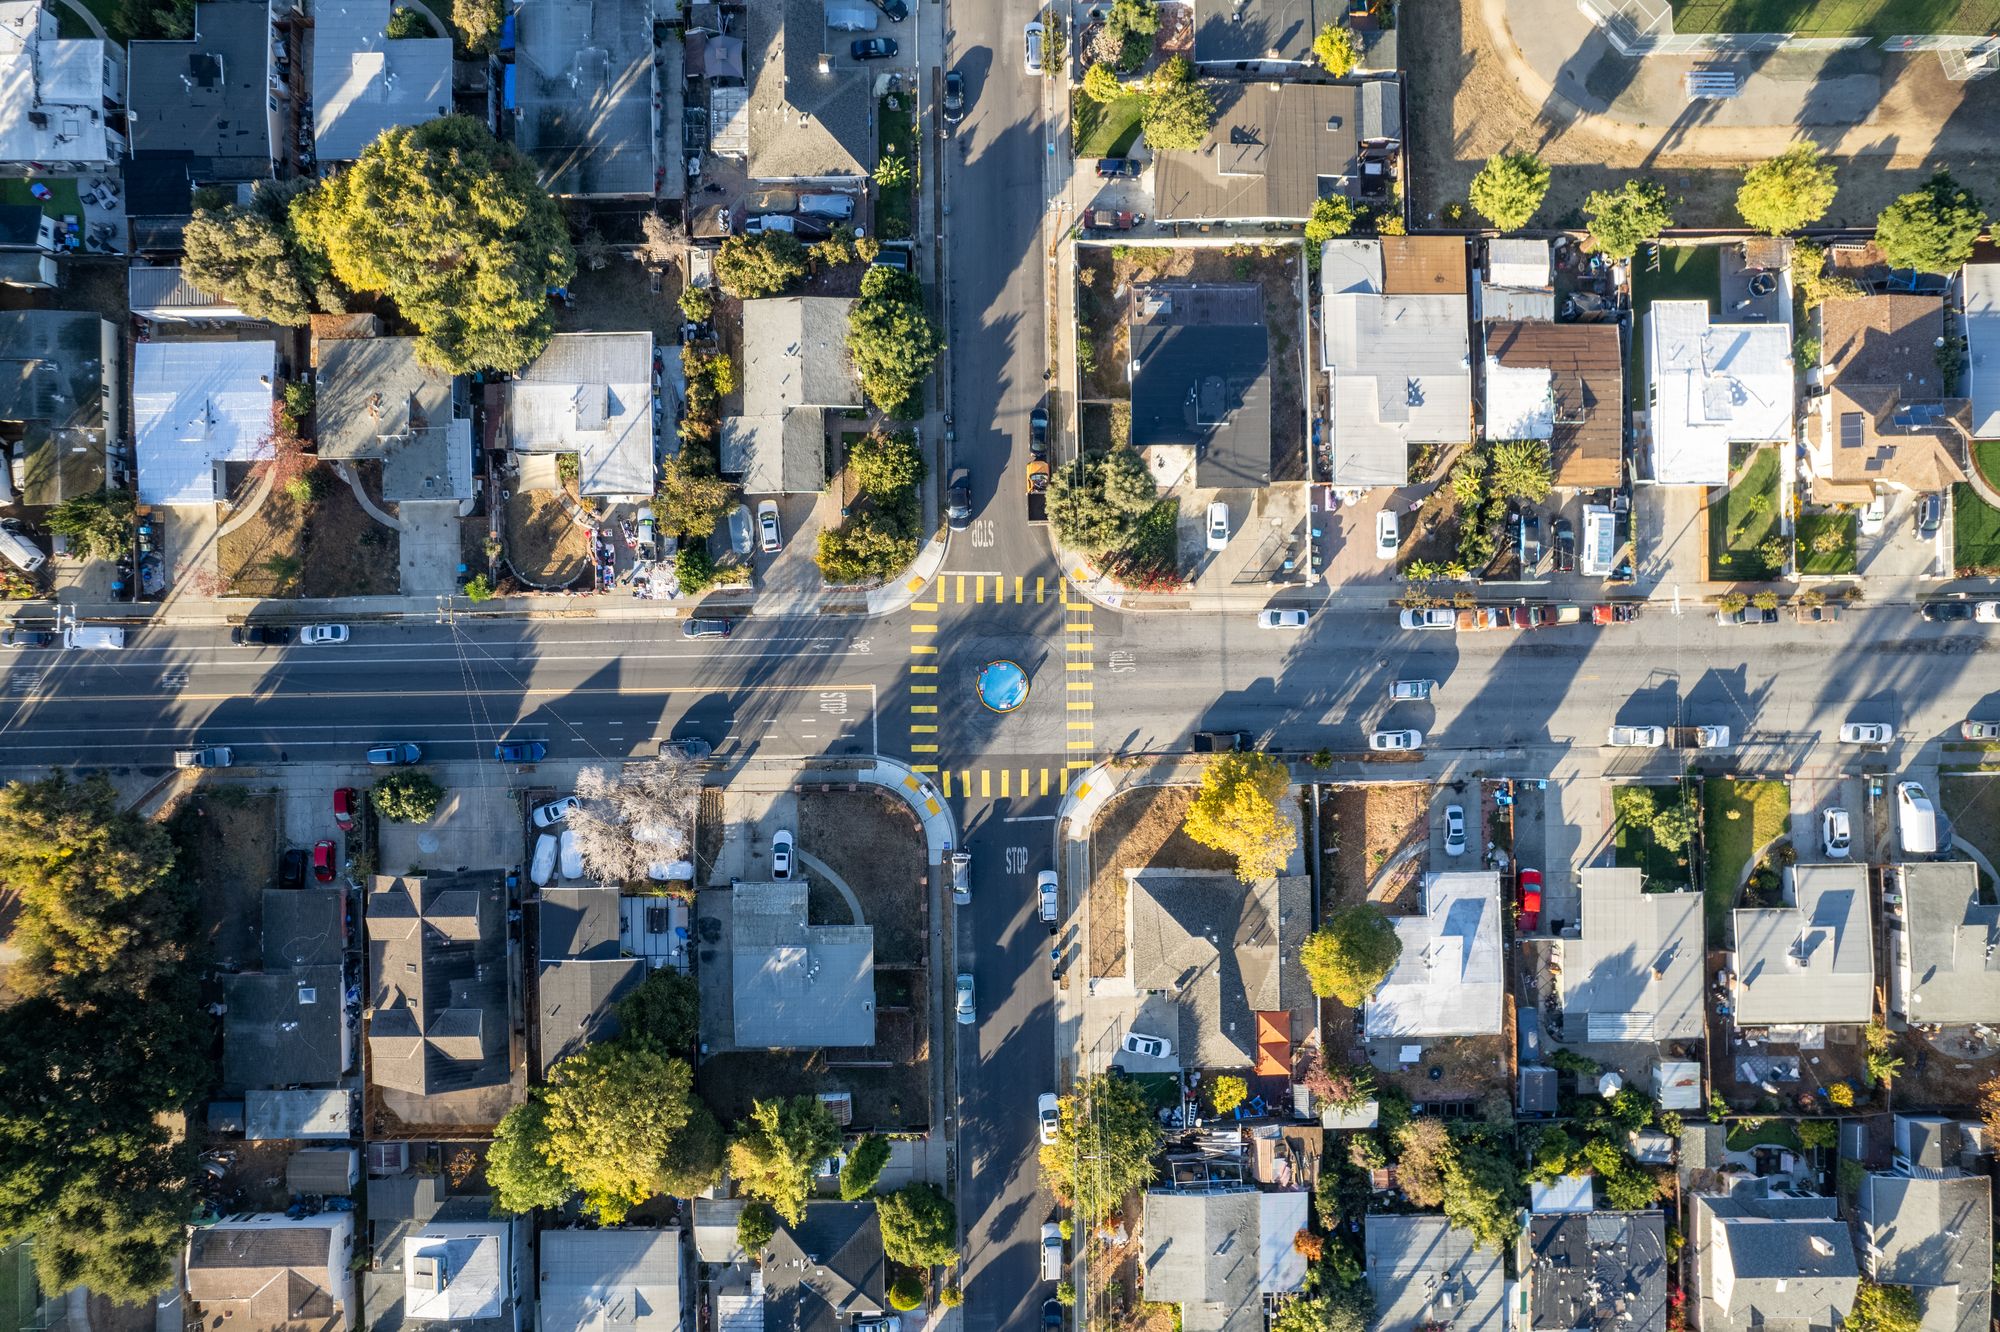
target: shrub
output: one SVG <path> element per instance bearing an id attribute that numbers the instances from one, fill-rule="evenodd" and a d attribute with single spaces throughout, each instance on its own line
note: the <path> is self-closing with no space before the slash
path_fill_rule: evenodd
<path id="1" fill-rule="evenodd" d="M 1330 22 L 1320 28 L 1312 43 L 1312 50 L 1324 70 L 1336 78 L 1345 78 L 1358 65 L 1362 52 L 1361 45 L 1352 29 L 1342 24 Z"/>
<path id="2" fill-rule="evenodd" d="M 1550 183 L 1550 168 L 1535 154 L 1527 150 L 1491 156 L 1471 183 L 1470 203 L 1500 231 L 1518 230 L 1529 222 L 1545 197 Z"/>
<path id="3" fill-rule="evenodd" d="M 372 790 L 372 800 L 375 808 L 382 817 L 394 822 L 424 823 L 434 815 L 446 792 L 426 771 L 406 770 L 389 774 L 378 781 Z"/>
<path id="4" fill-rule="evenodd" d="M 898 1276 L 888 1289 L 888 1298 L 891 1308 L 898 1312 L 912 1312 L 922 1304 L 924 1291 L 922 1282 L 913 1274 L 905 1273 Z"/>

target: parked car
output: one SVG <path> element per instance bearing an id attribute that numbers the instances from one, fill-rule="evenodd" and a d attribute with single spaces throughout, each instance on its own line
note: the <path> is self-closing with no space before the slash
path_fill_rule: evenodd
<path id="1" fill-rule="evenodd" d="M 1932 601 L 1921 604 L 1922 619 L 1935 623 L 1973 622 L 1976 610 L 1972 604 L 1960 601 Z"/>
<path id="2" fill-rule="evenodd" d="M 801 215 L 841 222 L 852 219 L 856 208 L 856 200 L 852 193 L 834 192 L 801 193 L 798 197 L 798 208 Z M 895 43 L 889 42 L 893 53 Z"/>
<path id="3" fill-rule="evenodd" d="M 1261 628 L 1269 629 L 1288 628 L 1304 628 L 1309 623 L 1310 612 L 1303 609 L 1267 609 L 1259 613 L 1257 624 Z"/>
<path id="4" fill-rule="evenodd" d="M 959 1025 L 973 1025 L 976 1020 L 976 1013 L 974 987 L 974 977 L 969 973 L 958 973 L 956 981 L 955 1019 Z"/>
<path id="5" fill-rule="evenodd" d="M 331 840 L 322 840 L 315 844 L 312 854 L 313 877 L 317 882 L 326 883 L 334 880 L 337 860 L 335 843 Z"/>
<path id="6" fill-rule="evenodd" d="M 772 875 L 774 881 L 785 881 L 792 878 L 795 842 L 794 835 L 790 830 L 781 829 L 773 833 L 771 841 Z"/>
<path id="7" fill-rule="evenodd" d="M 516 740 L 496 743 L 493 753 L 495 762 L 510 764 L 529 764 L 541 762 L 547 756 L 548 748 L 547 743 L 537 740 Z"/>
<path id="8" fill-rule="evenodd" d="M 1042 1310 L 1042 1326 L 1045 1332 L 1059 1332 L 1065 1325 L 1064 1307 L 1059 1300 L 1052 1299 L 1044 1302 Z"/>
<path id="9" fill-rule="evenodd" d="M 1573 573 L 1576 569 L 1576 546 L 1573 526 L 1567 518 L 1555 517 L 1551 523 L 1553 571 L 1557 573 Z"/>
<path id="10" fill-rule="evenodd" d="M 782 548 L 782 537 L 778 507 L 775 501 L 767 499 L 759 502 L 757 509 L 757 520 L 760 548 L 765 553 L 778 553 Z"/>
<path id="11" fill-rule="evenodd" d="M 0 631 L 0 647 L 13 648 L 51 648 L 56 646 L 59 640 L 55 632 L 12 629 Z"/>
<path id="12" fill-rule="evenodd" d="M 1893 737 L 1893 728 L 1885 723 L 1867 723 L 1851 722 L 1842 725 L 1839 733 L 1840 743 L 1867 746 L 1889 745 Z"/>
<path id="13" fill-rule="evenodd" d="M 233 750 L 225 746 L 209 746 L 177 750 L 173 756 L 176 768 L 202 769 L 225 768 L 233 765 Z"/>
<path id="14" fill-rule="evenodd" d="M 1370 735 L 1369 747 L 1372 752 L 1392 752 L 1415 751 L 1422 747 L 1424 740 L 1423 732 L 1413 729 L 1377 730 Z"/>
<path id="15" fill-rule="evenodd" d="M 869 61 L 896 57 L 899 50 L 897 42 L 892 38 L 875 37 L 877 38 L 856 39 L 850 43 L 850 56 L 856 61 Z"/>
<path id="16" fill-rule="evenodd" d="M 1392 510 L 1378 511 L 1375 527 L 1375 555 L 1378 560 L 1391 561 L 1396 558 L 1400 544 L 1400 528 L 1398 515 Z"/>
<path id="17" fill-rule="evenodd" d="M 350 636 L 349 626 L 342 624 L 315 624 L 306 626 L 300 632 L 300 642 L 304 645 L 335 645 L 348 643 Z"/>
<path id="18" fill-rule="evenodd" d="M 874 5 L 893 22 L 902 22 L 908 18 L 909 12 L 906 0 L 870 0 Z"/>
<path id="19" fill-rule="evenodd" d="M 1518 877 L 1518 890 L 1520 901 L 1520 912 L 1517 923 L 1519 931 L 1523 933 L 1532 933 L 1538 928 L 1542 902 L 1542 876 L 1537 869 L 1522 869 Z"/>
<path id="20" fill-rule="evenodd" d="M 1040 1141 L 1044 1145 L 1056 1142 L 1060 1121 L 1059 1100 L 1053 1092 L 1045 1092 L 1039 1095 L 1037 1102 L 1037 1111 L 1038 1133 Z"/>
<path id="21" fill-rule="evenodd" d="M 1960 728 L 1962 738 L 1969 741 L 1991 741 L 2000 740 L 2000 721 L 1987 721 L 1967 720 L 1962 723 Z"/>
<path id="22" fill-rule="evenodd" d="M 1533 608 L 1526 606 L 1515 606 L 1508 611 L 1513 629 L 1526 630 L 1540 627 L 1541 623 Z"/>
<path id="23" fill-rule="evenodd" d="M 354 815 L 360 803 L 361 793 L 356 788 L 335 788 L 332 797 L 333 815 L 337 828 L 343 831 L 351 831 L 354 826 Z"/>
<path id="24" fill-rule="evenodd" d="M 244 625 L 231 630 L 231 642 L 238 645 L 278 646 L 290 643 L 294 633 L 288 626 Z"/>
<path id="25" fill-rule="evenodd" d="M 1943 507 L 1943 497 L 1937 493 L 1927 493 L 1920 498 L 1916 508 L 1916 525 L 1918 534 L 1922 539 L 1932 539 L 1941 531 Z"/>
<path id="26" fill-rule="evenodd" d="M 1412 630 L 1450 630 L 1456 626 L 1457 619 L 1453 611 L 1445 608 L 1432 607 L 1423 609 L 1405 609 L 1399 612 L 1399 623 L 1402 628 Z"/>
<path id="27" fill-rule="evenodd" d="M 950 527 L 954 530 L 962 530 L 968 526 L 972 517 L 972 503 L 969 482 L 969 472 L 965 469 L 959 469 L 953 475 L 947 498 L 947 514 Z"/>
<path id="28" fill-rule="evenodd" d="M 972 858 L 968 852 L 958 851 L 951 856 L 950 867 L 952 896 L 955 905 L 962 906 L 970 905 L 971 900 L 970 867 Z"/>
<path id="29" fill-rule="evenodd" d="M 713 752 L 713 745 L 704 739 L 690 737 L 664 741 L 659 744 L 659 757 L 675 756 L 689 762 L 700 762 L 709 758 Z"/>
<path id="30" fill-rule="evenodd" d="M 1121 1048 L 1125 1052 L 1147 1058 L 1164 1059 L 1172 1054 L 1172 1043 L 1164 1037 L 1143 1035 L 1135 1032 L 1128 1032 L 1123 1039 Z"/>
<path id="31" fill-rule="evenodd" d="M 1664 728 L 1656 725 L 1614 725 L 1609 728 L 1606 747 L 1629 748 L 1660 748 L 1666 744 L 1666 733 Z"/>
<path id="32" fill-rule="evenodd" d="M 537 838 L 530 865 L 530 880 L 537 887 L 547 886 L 555 874 L 558 854 L 558 836 L 550 833 L 542 833 Z"/>
<path id="33" fill-rule="evenodd" d="M 740 503 L 730 509 L 728 523 L 732 548 L 737 555 L 747 557 L 752 554 L 754 543 L 751 518 L 748 509 Z"/>
<path id="34" fill-rule="evenodd" d="M 1779 620 L 1779 612 L 1774 608 L 1760 608 L 1749 604 L 1734 610 L 1718 610 L 1716 619 L 1719 624 L 1733 626 L 1750 626 L 1776 624 Z"/>
<path id="35" fill-rule="evenodd" d="M 1029 421 L 1031 430 L 1030 449 L 1032 458 L 1039 460 L 1046 457 L 1048 447 L 1049 413 L 1045 407 L 1038 406 L 1031 411 Z"/>
<path id="36" fill-rule="evenodd" d="M 1206 534 L 1206 546 L 1209 551 L 1220 551 L 1226 549 L 1230 535 L 1228 506 L 1225 502 L 1217 501 L 1210 504 L 1207 511 Z"/>
<path id="37" fill-rule="evenodd" d="M 1091 209 L 1084 216 L 1084 225 L 1093 229 L 1107 231 L 1129 231 L 1145 221 L 1144 215 L 1130 211 L 1111 209 Z"/>
<path id="38" fill-rule="evenodd" d="M 1465 853 L 1467 846 L 1465 811 L 1461 805 L 1454 804 L 1446 807 L 1445 820 L 1444 854 L 1449 857 L 1459 857 Z"/>
<path id="39" fill-rule="evenodd" d="M 366 752 L 366 762 L 373 766 L 399 766 L 415 764 L 421 761 L 423 751 L 415 744 L 406 742 L 373 747 Z"/>
<path id="40" fill-rule="evenodd" d="M 533 824 L 537 829 L 545 829 L 565 822 L 572 811 L 580 806 L 580 799 L 574 795 L 568 795 L 533 808 L 531 817 Z"/>
<path id="41" fill-rule="evenodd" d="M 289 848 L 282 854 L 279 880 L 281 888 L 292 889 L 303 887 L 308 859 L 307 851 L 297 848 Z"/>
<path id="42" fill-rule="evenodd" d="M 871 262 L 871 267 L 881 267 L 903 272 L 910 272 L 912 256 L 908 248 L 900 244 L 890 243 L 881 247 Z"/>
<path id="43" fill-rule="evenodd" d="M 1048 925 L 1051 933 L 1055 932 L 1058 922 L 1058 902 L 1059 880 L 1057 870 L 1049 869 L 1039 872 L 1037 880 L 1037 909 L 1038 919 Z"/>
<path id="44" fill-rule="evenodd" d="M 1824 812 L 1822 822 L 1822 840 L 1824 852 L 1829 859 L 1844 859 L 1849 857 L 1851 852 L 1851 830 L 1849 814 L 1844 808 L 1830 808 Z"/>
<path id="45" fill-rule="evenodd" d="M 955 124 L 962 120 L 966 109 L 965 80 L 961 71 L 951 70 L 944 75 L 943 117 L 948 124 Z"/>
<path id="46" fill-rule="evenodd" d="M 565 879 L 579 879 L 583 877 L 584 868 L 580 851 L 576 844 L 575 831 L 565 828 L 558 837 L 560 875 Z"/>
<path id="47" fill-rule="evenodd" d="M 1058 1222 L 1050 1221 L 1044 1223 L 1041 1229 L 1041 1280 L 1046 1281 L 1058 1281 L 1062 1279 L 1064 1255 L 1061 1228 Z"/>
<path id="48" fill-rule="evenodd" d="M 691 618 L 683 622 L 682 634 L 685 639 L 716 638 L 728 638 L 732 630 L 731 620 L 715 618 Z"/>
<path id="49" fill-rule="evenodd" d="M 2000 623 L 2000 600 L 1986 600 L 1975 603 L 1974 612 L 1974 619 L 1981 623 Z"/>
<path id="50" fill-rule="evenodd" d="M 1520 551 L 1521 568 L 1524 575 L 1538 573 L 1542 560 L 1541 525 L 1539 515 L 1528 511 L 1521 517 Z"/>
<path id="51" fill-rule="evenodd" d="M 1876 493 L 1860 512 L 1858 523 L 1860 535 L 1869 536 L 1879 535 L 1886 525 L 1888 498 L 1885 494 Z"/>
<path id="52" fill-rule="evenodd" d="M 1391 686 L 1390 697 L 1392 701 L 1420 701 L 1429 699 L 1437 686 L 1437 681 L 1429 679 L 1406 679 L 1394 681 Z"/>
<path id="53" fill-rule="evenodd" d="M 1030 21 L 1024 25 L 1023 33 L 1025 70 L 1030 78 L 1042 77 L 1044 25 L 1038 21 Z"/>
<path id="54" fill-rule="evenodd" d="M 1099 179 L 1136 179 L 1142 174 L 1143 164 L 1135 159 L 1122 157 L 1098 159 L 1096 163 L 1096 173 Z"/>

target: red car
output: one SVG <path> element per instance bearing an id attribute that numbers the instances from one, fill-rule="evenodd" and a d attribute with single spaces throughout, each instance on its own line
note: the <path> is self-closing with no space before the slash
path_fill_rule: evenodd
<path id="1" fill-rule="evenodd" d="M 337 788 L 333 794 L 333 812 L 336 825 L 341 831 L 351 831 L 354 826 L 354 811 L 359 801 L 359 792 L 352 788 Z"/>
<path id="2" fill-rule="evenodd" d="M 1542 905 L 1542 877 L 1539 871 L 1534 869 L 1522 869 L 1519 874 L 1520 911 L 1518 918 L 1518 928 L 1521 933 L 1532 933 L 1537 929 Z"/>
<path id="3" fill-rule="evenodd" d="M 314 876 L 318 882 L 325 883 L 333 881 L 335 874 L 336 855 L 335 844 L 332 840 L 324 840 L 315 844 L 312 855 L 312 864 Z"/>

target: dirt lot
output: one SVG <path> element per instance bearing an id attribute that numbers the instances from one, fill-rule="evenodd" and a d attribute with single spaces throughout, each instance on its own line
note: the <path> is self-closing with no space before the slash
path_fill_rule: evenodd
<path id="1" fill-rule="evenodd" d="M 1377 1071 L 1379 1084 L 1399 1088 L 1415 1103 L 1427 1105 L 1443 1101 L 1478 1101 L 1496 1094 L 1503 1099 L 1509 1099 L 1508 1054 L 1513 1044 L 1511 1014 L 1507 1019 L 1508 1031 L 1496 1035 L 1428 1040 L 1423 1043 L 1423 1061 L 1407 1069 Z"/>
<path id="2" fill-rule="evenodd" d="M 1197 789 L 1192 786 L 1140 787 L 1119 795 L 1103 806 L 1092 828 L 1090 853 L 1094 874 L 1090 891 L 1090 975 L 1100 977 L 1121 974 L 1125 966 L 1125 870 L 1152 867 L 1234 872 L 1234 858 L 1194 842 L 1181 829 Z"/>
<path id="3" fill-rule="evenodd" d="M 927 903 L 924 843 L 913 814 L 905 804 L 874 787 L 850 791 L 802 792 L 799 797 L 798 849 L 823 862 L 854 891 L 867 923 L 874 928 L 877 967 L 922 966 L 926 963 Z M 844 901 L 838 916 L 827 923 L 848 923 Z"/>
<path id="4" fill-rule="evenodd" d="M 536 587 L 554 588 L 568 586 L 589 570 L 591 559 L 591 531 L 574 522 L 560 495 L 550 491 L 517 492 L 509 498 L 503 528 L 506 560 L 520 578 Z"/>
<path id="5" fill-rule="evenodd" d="M 377 522 L 361 508 L 352 491 L 329 470 L 320 472 L 321 498 L 304 507 L 275 488 L 253 519 L 219 539 L 217 548 L 218 571 L 230 595 L 261 597 L 314 597 L 393 594 L 399 588 L 399 532 Z"/>
<path id="6" fill-rule="evenodd" d="M 1977 1111 L 1982 1083 L 2000 1074 L 2000 1057 L 1983 1053 L 1993 1047 L 1972 1037 L 1966 1028 L 1947 1028 L 1933 1035 L 1908 1030 L 1899 1034 L 1900 1047 L 1896 1052 L 1904 1064 L 1893 1085 L 1894 1106 L 1899 1110 L 1931 1109 Z"/>
<path id="7" fill-rule="evenodd" d="M 196 864 L 195 885 L 199 929 L 215 965 L 254 968 L 261 958 L 261 892 L 275 885 L 279 849 L 277 799 L 270 794 L 254 794 L 232 785 L 202 790 L 185 803 L 176 817 L 187 821 L 187 844 L 194 848 Z"/>
<path id="8" fill-rule="evenodd" d="M 1427 861 L 1431 788 L 1419 783 L 1322 788 L 1322 882 L 1331 888 L 1323 898 L 1327 909 L 1364 900 L 1375 902 L 1391 914 L 1415 914 L 1418 908 L 1417 892 Z M 1407 857 L 1385 874 L 1384 867 L 1399 857 Z"/>
<path id="9" fill-rule="evenodd" d="M 1413 226 L 1435 223 L 1447 203 L 1465 203 L 1470 180 L 1490 154 L 1519 149 L 1534 150 L 1554 168 L 1550 191 L 1535 221 L 1539 226 L 1579 226 L 1583 199 L 1592 189 L 1616 188 L 1641 169 L 1655 174 L 1673 195 L 1675 220 L 1682 226 L 1740 226 L 1733 202 L 1743 163 L 1771 155 L 1761 150 L 1727 158 L 1667 151 L 1677 134 L 1673 126 L 1658 127 L 1658 140 L 1642 148 L 1571 128 L 1527 100 L 1495 52 L 1476 0 L 1427 0 L 1402 10 L 1400 52 L 1408 80 L 1410 169 Z M 1960 144 L 1982 120 L 1989 125 L 2000 90 L 1990 81 L 1954 85 L 1944 78 L 1934 55 L 1884 56 L 1884 95 L 1873 120 L 1830 147 L 1841 167 L 1839 194 L 1824 226 L 1868 226 L 1891 197 L 1917 187 L 1940 165 L 1977 177 L 1983 159 Z M 1879 147 L 1923 144 L 1927 151 L 1882 154 Z M 1945 152 L 1928 151 L 1941 124 Z"/>
<path id="10" fill-rule="evenodd" d="M 897 1013 L 884 1002 L 878 1006 L 875 1046 L 863 1050 L 739 1051 L 716 1055 L 702 1062 L 697 1073 L 698 1091 L 726 1125 L 747 1117 L 753 1099 L 846 1090 L 853 1096 L 853 1130 L 920 1131 L 929 1127 L 930 1049 L 921 1008 Z M 885 1000 L 903 997 L 896 991 L 909 973 L 877 972 L 878 997 Z M 872 1067 L 841 1067 L 846 1058 Z"/>
<path id="11" fill-rule="evenodd" d="M 681 317 L 677 303 L 682 283 L 677 270 L 670 268 L 654 273 L 630 258 L 616 257 L 603 270 L 579 270 L 570 284 L 571 305 L 554 305 L 555 328 L 560 332 L 651 330 L 657 342 L 677 341 Z"/>

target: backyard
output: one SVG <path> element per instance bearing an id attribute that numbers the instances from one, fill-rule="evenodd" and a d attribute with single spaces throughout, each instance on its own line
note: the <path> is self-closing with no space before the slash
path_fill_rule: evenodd
<path id="1" fill-rule="evenodd" d="M 1124 156 L 1138 139 L 1146 99 L 1142 94 L 1132 93 L 1102 104 L 1079 90 L 1072 94 L 1072 132 L 1077 158 L 1084 159 Z"/>
<path id="2" fill-rule="evenodd" d="M 1706 914 L 1712 943 L 1724 939 L 1723 928 L 1735 904 L 1738 889 L 1755 856 L 1789 831 L 1790 799 L 1787 783 L 1775 780 L 1745 781 L 1717 778 L 1704 782 L 1702 791 L 1706 855 Z"/>
<path id="3" fill-rule="evenodd" d="M 1689 862 L 1689 847 L 1671 851 L 1657 842 L 1648 828 L 1635 826 L 1620 818 L 1615 824 L 1613 832 L 1614 864 L 1619 867 L 1641 869 L 1644 880 L 1644 891 L 1676 892 L 1692 885 Z M 1658 806 L 1667 808 L 1684 797 L 1679 784 L 1648 785 L 1641 788 L 1652 793 Z"/>
<path id="4" fill-rule="evenodd" d="M 914 203 L 921 153 L 916 151 L 912 114 L 906 94 L 888 93 L 880 99 L 878 110 L 878 135 L 879 157 L 885 163 L 893 158 L 909 168 L 895 184 L 883 184 L 884 168 L 878 164 L 876 218 L 880 238 L 887 240 L 907 239 L 913 235 Z"/>
<path id="5" fill-rule="evenodd" d="M 1719 581 L 1757 581 L 1781 576 L 1784 562 L 1779 548 L 1766 549 L 1766 542 L 1783 541 L 1780 529 L 1780 455 L 1776 446 L 1756 449 L 1744 466 L 1734 472 L 1731 484 L 1719 498 L 1711 501 L 1708 512 L 1710 578 Z"/>
<path id="6" fill-rule="evenodd" d="M 1953 559 L 1956 570 L 1960 575 L 2000 573 L 2000 511 L 1985 503 L 1969 483 L 1957 483 L 1952 488 Z M 1977 441 L 1971 445 L 1974 465 L 1988 481 L 2000 482 L 2000 441 Z"/>
<path id="7" fill-rule="evenodd" d="M 1671 0 L 1676 33 L 1786 33 L 1815 38 L 1862 35 L 1878 38 L 1897 35 L 1946 34 L 1982 35 L 2000 25 L 2000 0 Z"/>
<path id="8" fill-rule="evenodd" d="M 1418 912 L 1417 890 L 1425 871 L 1429 844 L 1431 787 L 1411 781 L 1322 788 L 1321 878 L 1329 887 L 1324 904 L 1328 908 L 1369 900 L 1394 916 Z"/>
<path id="9" fill-rule="evenodd" d="M 1632 262 L 1631 299 L 1633 317 L 1632 328 L 1631 361 L 1626 381 L 1630 406 L 1643 411 L 1647 389 L 1643 342 L 1643 316 L 1654 300 L 1705 300 L 1713 312 L 1719 300 L 1721 287 L 1721 248 L 1716 246 L 1644 246 Z M 1657 271 L 1652 266 L 1654 255 L 1658 260 Z"/>
<path id="10" fill-rule="evenodd" d="M 267 598 L 395 594 L 399 586 L 399 531 L 382 525 L 362 509 L 350 488 L 325 466 L 308 473 L 314 498 L 302 504 L 283 487 L 275 487 L 248 521 L 217 539 L 217 570 L 228 595 Z"/>
<path id="11" fill-rule="evenodd" d="M 1853 573 L 1856 568 L 1857 515 L 1850 510 L 1804 512 L 1796 522 L 1795 546 L 1799 572 L 1803 574 L 1836 575 Z"/>

